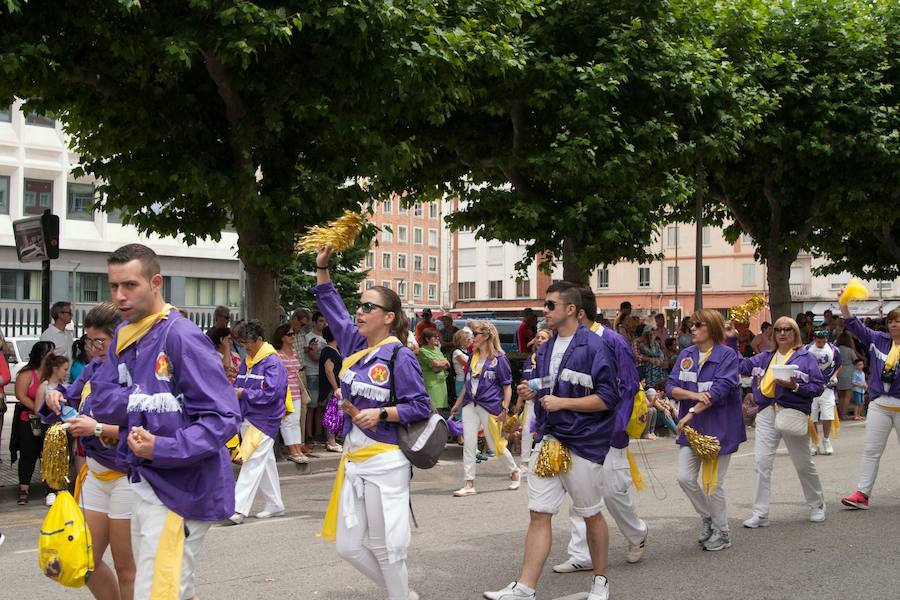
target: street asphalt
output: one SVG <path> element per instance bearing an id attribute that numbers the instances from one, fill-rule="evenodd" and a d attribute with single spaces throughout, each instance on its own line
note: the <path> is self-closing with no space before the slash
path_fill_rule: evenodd
<path id="1" fill-rule="evenodd" d="M 754 600 L 900 599 L 900 449 L 893 436 L 887 445 L 869 512 L 842 509 L 839 498 L 855 490 L 864 432 L 862 424 L 844 423 L 834 456 L 815 457 L 827 499 L 827 522 L 810 524 L 798 480 L 783 446 L 777 454 L 769 529 L 747 530 L 740 523 L 749 515 L 753 472 L 753 431 L 733 458 L 726 482 L 734 546 L 716 554 L 701 551 L 695 540 L 699 520 L 675 481 L 675 451 L 671 437 L 634 445 L 648 486 L 636 495 L 640 515 L 648 522 L 650 531 L 645 560 L 633 566 L 625 562 L 626 543 L 612 523 L 609 575 L 612 599 Z M 424 600 L 481 598 L 482 591 L 500 589 L 518 576 L 528 519 L 526 485 L 517 491 L 506 491 L 508 479 L 497 459 L 478 465 L 477 496 L 454 499 L 450 493 L 461 485 L 462 467 L 460 458 L 449 458 L 430 471 L 416 471 L 413 483 L 413 504 L 420 528 L 414 530 L 409 556 L 410 583 Z M 241 526 L 211 528 L 199 560 L 198 593 L 203 600 L 299 599 L 343 600 L 384 598 L 377 588 L 336 555 L 333 545 L 316 537 L 333 481 L 333 472 L 282 476 L 282 489 L 288 511 L 284 517 L 262 520 L 248 518 Z M 91 598 L 86 589 L 72 590 L 56 585 L 37 570 L 36 542 L 46 508 L 36 502 L 22 508 L 6 501 L 0 505 L 0 529 L 8 538 L 0 550 L 0 599 L 62 599 Z M 538 589 L 539 599 L 584 598 L 590 585 L 590 573 L 554 574 L 549 567 L 564 560 L 569 526 L 566 508 L 554 520 L 554 545 Z"/>

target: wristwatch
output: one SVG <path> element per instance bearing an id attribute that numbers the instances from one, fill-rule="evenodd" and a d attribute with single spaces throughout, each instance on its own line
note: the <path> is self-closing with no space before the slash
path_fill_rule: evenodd
<path id="1" fill-rule="evenodd" d="M 692 414 L 696 414 L 696 407 L 693 407 L 693 406 L 689 408 L 688 413 L 694 415 Z"/>
<path id="2" fill-rule="evenodd" d="M 382 421 L 387 421 L 388 417 L 388 412 L 386 408 L 381 408 L 380 411 L 379 416 L 379 420 Z"/>
<path id="3" fill-rule="evenodd" d="M 102 435 L 103 431 L 103 427 L 101 423 L 97 423 L 94 429 L 94 433 L 95 437 L 99 437 Z"/>

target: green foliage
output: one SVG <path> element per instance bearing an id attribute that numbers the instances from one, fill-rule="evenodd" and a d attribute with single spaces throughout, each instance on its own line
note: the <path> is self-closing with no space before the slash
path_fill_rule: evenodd
<path id="1" fill-rule="evenodd" d="M 288 312 L 290 308 L 305 307 L 315 310 L 316 300 L 310 289 L 316 284 L 316 271 L 315 256 L 311 254 L 302 254 L 280 273 L 279 284 L 281 302 Z M 348 302 L 359 296 L 360 284 L 369 272 L 360 268 L 369 249 L 368 241 L 360 241 L 355 246 L 340 254 L 333 254 L 329 265 L 331 277 L 342 298 Z"/>

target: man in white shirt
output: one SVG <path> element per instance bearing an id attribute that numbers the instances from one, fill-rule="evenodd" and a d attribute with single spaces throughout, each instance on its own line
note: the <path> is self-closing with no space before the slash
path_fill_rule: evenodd
<path id="1" fill-rule="evenodd" d="M 73 343 L 73 336 L 66 328 L 68 324 L 72 322 L 72 306 L 70 302 L 60 301 L 54 303 L 50 309 L 50 313 L 53 323 L 40 335 L 40 341 L 48 341 L 55 344 L 54 354 L 58 356 L 63 356 L 71 360 L 71 351 Z"/>

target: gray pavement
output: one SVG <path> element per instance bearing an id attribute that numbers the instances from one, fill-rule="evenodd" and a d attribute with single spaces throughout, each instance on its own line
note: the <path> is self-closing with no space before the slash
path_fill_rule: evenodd
<path id="1" fill-rule="evenodd" d="M 772 527 L 746 531 L 740 522 L 749 515 L 753 465 L 752 440 L 741 447 L 732 462 L 726 483 L 734 542 L 732 549 L 717 553 L 703 553 L 694 542 L 698 519 L 675 482 L 675 452 L 671 438 L 641 443 L 653 475 L 639 457 L 646 480 L 654 482 L 636 496 L 640 514 L 651 526 L 645 561 L 633 566 L 625 563 L 626 544 L 612 524 L 609 574 L 613 599 L 858 599 L 895 599 L 900 597 L 900 577 L 896 576 L 900 548 L 900 449 L 893 437 L 886 449 L 870 512 L 842 511 L 838 499 L 855 488 L 863 437 L 861 424 L 844 424 L 834 457 L 816 457 L 829 506 L 825 524 L 809 524 L 798 481 L 784 449 L 778 453 L 773 481 Z M 416 471 L 412 498 L 421 529 L 414 530 L 409 563 L 411 585 L 426 599 L 480 599 L 482 590 L 502 588 L 518 575 L 527 523 L 526 490 L 506 491 L 507 478 L 496 460 L 479 465 L 478 496 L 455 499 L 449 494 L 461 484 L 462 468 L 460 458 L 449 458 L 430 471 Z M 334 474 L 283 475 L 282 487 L 288 511 L 285 517 L 262 521 L 251 518 L 238 527 L 213 527 L 208 536 L 198 567 L 199 596 L 205 600 L 270 598 L 340 600 L 384 598 L 377 589 L 336 555 L 333 545 L 316 538 Z M 64 589 L 41 576 L 36 565 L 36 539 L 46 508 L 1 503 L 0 528 L 9 538 L 0 551 L 0 599 L 36 598 L 55 599 L 90 598 L 88 591 Z M 565 510 L 554 519 L 554 545 L 537 593 L 540 599 L 582 598 L 589 587 L 590 574 L 557 575 L 549 567 L 564 560 L 569 526 Z"/>

